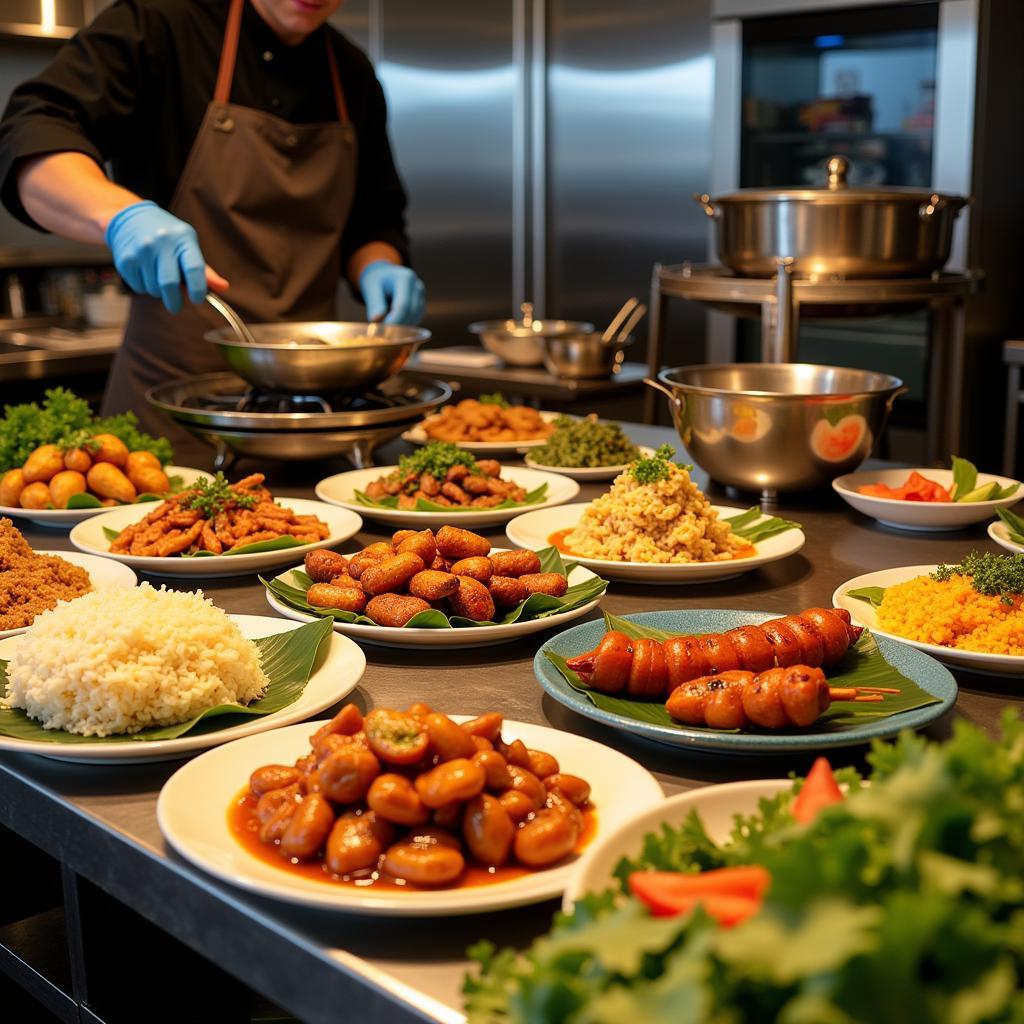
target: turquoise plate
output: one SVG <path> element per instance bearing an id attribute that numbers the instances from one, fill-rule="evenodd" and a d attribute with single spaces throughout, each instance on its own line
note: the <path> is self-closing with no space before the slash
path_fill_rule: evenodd
<path id="1" fill-rule="evenodd" d="M 583 694 L 574 690 L 544 654 L 547 650 L 567 658 L 594 648 L 605 632 L 604 621 L 592 621 L 565 630 L 544 643 L 534 659 L 534 672 L 546 692 L 560 703 L 589 719 L 666 745 L 726 752 L 759 754 L 823 749 L 862 745 L 874 738 L 891 737 L 904 728 L 919 728 L 943 716 L 955 704 L 959 688 L 950 672 L 932 657 L 899 642 L 875 636 L 882 656 L 893 666 L 941 702 L 837 732 L 813 731 L 774 733 L 745 733 L 725 732 L 682 726 L 673 727 L 640 722 L 595 707 Z M 624 617 L 646 626 L 684 634 L 720 632 L 745 624 L 755 624 L 779 617 L 777 613 L 714 609 L 686 611 L 646 612 Z"/>

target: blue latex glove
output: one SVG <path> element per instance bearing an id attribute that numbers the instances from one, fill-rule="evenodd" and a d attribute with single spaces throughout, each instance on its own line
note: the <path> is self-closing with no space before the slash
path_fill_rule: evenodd
<path id="1" fill-rule="evenodd" d="M 425 309 L 425 288 L 418 276 L 409 268 L 383 260 L 377 260 L 368 264 L 359 275 L 359 287 L 364 299 L 367 320 L 371 322 L 377 321 L 386 313 L 383 322 L 387 324 L 398 324 L 415 325 L 419 323 Z"/>
<path id="2" fill-rule="evenodd" d="M 106 230 L 105 239 L 112 252 L 116 268 L 132 291 L 161 299 L 170 313 L 178 313 L 183 306 L 182 281 L 193 304 L 203 302 L 207 293 L 206 264 L 194 229 L 151 201 L 142 201 L 124 208 L 113 217 Z"/>

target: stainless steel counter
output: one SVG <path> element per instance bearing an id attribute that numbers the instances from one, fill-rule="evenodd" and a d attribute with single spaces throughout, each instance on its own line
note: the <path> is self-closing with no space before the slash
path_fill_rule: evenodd
<path id="1" fill-rule="evenodd" d="M 364 1024 L 417 1020 L 458 1021 L 465 948 L 483 936 L 502 944 L 524 944 L 548 927 L 554 903 L 462 919 L 387 921 L 299 909 L 249 896 L 204 876 L 166 849 L 153 814 L 157 792 L 177 763 L 123 768 L 67 765 L 28 756 L 0 755 L 0 821 L 260 992 L 308 1022 L 334 1022 L 347 1016 L 338 1007 L 350 1007 Z M 668 793 L 739 778 L 780 777 L 808 766 L 809 758 L 706 755 L 658 746 L 590 723 L 547 698 L 533 677 L 531 661 L 540 640 L 532 638 L 482 651 L 405 651 L 365 646 L 369 668 L 353 697 L 362 707 L 404 706 L 420 697 L 451 713 L 476 714 L 497 707 L 509 718 L 546 724 L 594 738 L 635 758 L 655 774 Z M 785 503 L 779 512 L 803 522 L 808 542 L 800 554 L 732 581 L 689 587 L 651 587 L 612 583 L 602 606 L 618 614 L 675 607 L 713 606 L 785 612 L 828 602 L 835 586 L 856 574 L 895 565 L 957 560 L 970 548 L 994 549 L 980 528 L 948 535 L 918 536 L 890 531 L 858 516 L 829 491 L 811 504 Z M 1022 704 L 1018 687 L 958 672 L 962 695 L 956 709 L 929 731 L 936 737 L 947 735 L 952 718 L 966 718 L 992 731 L 1005 704 Z M 202 583 L 212 600 L 234 613 L 269 613 L 255 576 Z M 317 474 L 311 467 L 284 467 L 276 493 L 308 498 L 311 487 L 294 485 L 296 472 Z M 654 446 L 676 438 L 666 429 L 636 426 L 628 429 L 635 442 Z M 30 527 L 24 531 L 35 547 L 67 548 L 67 535 Z M 183 464 L 205 465 L 209 454 L 200 448 L 177 456 Z M 389 533 L 369 522 L 357 543 L 380 539 Z M 837 751 L 836 760 L 856 764 L 864 750 Z M 582 497 L 596 496 L 601 487 L 585 486 Z"/>
<path id="2" fill-rule="evenodd" d="M 0 385 L 21 381 L 33 381 L 106 372 L 121 344 L 122 328 L 69 330 L 53 327 L 30 328 L 4 331 L 0 320 Z"/>

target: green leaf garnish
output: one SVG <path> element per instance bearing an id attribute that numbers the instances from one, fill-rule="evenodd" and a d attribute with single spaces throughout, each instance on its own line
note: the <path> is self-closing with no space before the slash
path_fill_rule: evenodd
<path id="1" fill-rule="evenodd" d="M 650 484 L 668 478 L 671 471 L 671 461 L 675 452 L 673 447 L 668 444 L 661 445 L 650 457 L 641 457 L 631 464 L 629 472 L 639 484 Z"/>
<path id="2" fill-rule="evenodd" d="M 755 545 L 771 537 L 793 529 L 801 529 L 803 524 L 773 516 L 764 516 L 760 508 L 754 506 L 736 516 L 722 519 L 725 523 L 729 524 L 734 534 L 750 543 Z"/>
<path id="3" fill-rule="evenodd" d="M 997 554 L 990 552 L 980 553 L 974 550 L 955 565 L 942 564 L 931 574 L 931 578 L 942 583 L 954 575 L 971 576 L 973 590 L 981 594 L 1000 597 L 1005 604 L 1013 604 L 1013 598 L 1024 593 L 1024 554 Z"/>
<path id="4" fill-rule="evenodd" d="M 252 509 L 258 502 L 257 496 L 233 489 L 223 472 L 218 471 L 213 478 L 202 477 L 193 484 L 189 495 L 182 499 L 181 508 L 199 511 L 204 519 L 214 519 L 229 504 L 234 504 L 243 509 Z"/>
<path id="5" fill-rule="evenodd" d="M 1016 543 L 1024 545 L 1024 518 L 1020 517 L 1007 508 L 1000 508 L 996 510 L 997 516 L 1003 521 L 1007 528 L 1009 538 Z"/>
<path id="6" fill-rule="evenodd" d="M 402 511 L 422 512 L 457 513 L 486 512 L 540 503 L 545 499 L 549 484 L 544 483 L 526 494 L 522 501 L 504 500 L 498 504 L 484 508 L 454 505 L 444 506 L 423 498 L 417 498 L 415 508 Z M 378 499 L 373 499 L 363 492 L 355 489 L 354 498 L 356 503 L 370 507 L 392 509 L 399 509 L 399 496 L 389 496 Z"/>
<path id="7" fill-rule="evenodd" d="M 410 475 L 418 476 L 427 472 L 439 481 L 443 481 L 451 468 L 456 465 L 467 466 L 472 473 L 479 474 L 475 458 L 472 453 L 463 450 L 452 442 L 431 441 L 414 452 L 400 457 L 397 472 L 391 475 L 403 478 Z"/>
<path id="8" fill-rule="evenodd" d="M 868 603 L 877 608 L 881 606 L 885 593 L 885 588 L 874 586 L 852 589 L 845 592 L 845 595 Z"/>
<path id="9" fill-rule="evenodd" d="M 480 395 L 478 399 L 479 403 L 485 405 L 494 405 L 504 409 L 508 409 L 512 406 L 502 393 L 497 392 Z"/>

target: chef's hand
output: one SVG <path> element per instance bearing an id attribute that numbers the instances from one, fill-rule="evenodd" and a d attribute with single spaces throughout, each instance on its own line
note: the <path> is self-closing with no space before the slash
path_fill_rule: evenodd
<path id="1" fill-rule="evenodd" d="M 417 325 L 422 317 L 425 306 L 425 288 L 418 276 L 409 268 L 381 259 L 369 263 L 359 275 L 359 287 L 364 299 L 368 321 L 373 322 L 383 319 L 384 324 Z"/>
<path id="2" fill-rule="evenodd" d="M 115 266 L 126 283 L 133 291 L 161 299 L 169 312 L 178 313 L 183 305 L 182 284 L 192 303 L 203 303 L 209 286 L 219 291 L 227 287 L 227 282 L 206 265 L 194 228 L 151 201 L 142 201 L 125 207 L 110 220 L 105 233 L 105 239 L 113 254 Z"/>

